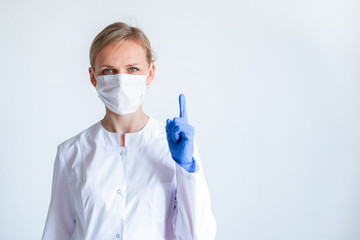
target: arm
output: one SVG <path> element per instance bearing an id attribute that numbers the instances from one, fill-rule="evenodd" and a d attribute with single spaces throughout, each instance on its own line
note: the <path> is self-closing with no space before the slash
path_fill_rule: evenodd
<path id="1" fill-rule="evenodd" d="M 52 187 L 51 197 L 49 209 L 42 238 L 44 240 L 67 240 L 71 239 L 72 233 L 74 226 L 75 222 L 75 218 L 74 209 L 70 184 L 69 174 L 65 162 L 61 153 L 61 145 L 58 145 L 57 153 L 54 164 Z"/>
<path id="2" fill-rule="evenodd" d="M 180 117 L 175 117 L 171 122 L 168 118 L 166 125 L 166 130 L 168 143 L 172 158 L 176 163 L 176 178 L 177 184 L 175 204 L 173 219 L 174 232 L 178 239 L 187 240 L 197 239 L 206 240 L 214 239 L 216 231 L 216 225 L 214 217 L 211 211 L 210 197 L 202 168 L 200 157 L 194 139 L 194 128 L 188 122 L 184 94 L 179 95 Z"/>
<path id="3" fill-rule="evenodd" d="M 196 144 L 194 141 L 194 158 L 198 166 L 198 171 L 193 173 L 188 172 L 183 168 L 176 164 L 176 179 L 177 183 L 176 198 L 176 207 L 173 222 L 174 224 L 175 234 L 179 239 L 186 240 L 196 239 L 207 240 L 211 240 L 215 238 L 216 230 L 216 223 L 211 208 L 210 196 L 203 172 L 200 157 L 197 150 Z"/>

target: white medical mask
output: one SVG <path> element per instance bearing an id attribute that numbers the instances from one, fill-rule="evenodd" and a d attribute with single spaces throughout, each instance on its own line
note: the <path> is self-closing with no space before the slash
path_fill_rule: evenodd
<path id="1" fill-rule="evenodd" d="M 100 99 L 101 99 L 107 108 L 113 112 L 120 115 L 126 115 L 134 112 L 138 109 L 144 98 L 147 88 L 146 84 L 146 80 L 150 70 L 151 65 L 146 75 L 126 74 L 103 75 L 99 76 L 95 76 L 97 81 L 96 90 Z"/>

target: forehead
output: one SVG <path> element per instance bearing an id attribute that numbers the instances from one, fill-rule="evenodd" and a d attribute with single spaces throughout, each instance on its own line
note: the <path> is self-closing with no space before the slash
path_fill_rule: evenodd
<path id="1" fill-rule="evenodd" d="M 142 45 L 134 41 L 128 40 L 114 42 L 104 47 L 97 55 L 95 59 L 95 65 L 101 64 L 105 62 L 115 64 L 113 65 L 125 64 L 128 62 L 141 62 L 146 63 L 146 54 L 145 50 Z"/>

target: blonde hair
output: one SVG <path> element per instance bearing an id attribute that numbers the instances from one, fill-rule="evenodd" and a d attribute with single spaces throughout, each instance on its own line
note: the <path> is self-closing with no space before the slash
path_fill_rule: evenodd
<path id="1" fill-rule="evenodd" d="M 116 22 L 111 24 L 106 27 L 96 36 L 91 45 L 89 55 L 91 67 L 95 70 L 95 59 L 98 53 L 106 46 L 110 44 L 118 41 L 120 42 L 126 40 L 130 40 L 134 41 L 139 44 L 144 48 L 146 55 L 146 59 L 149 65 L 155 61 L 155 55 L 151 48 L 150 42 L 142 30 L 136 27 L 129 26 L 128 24 L 121 22 Z"/>

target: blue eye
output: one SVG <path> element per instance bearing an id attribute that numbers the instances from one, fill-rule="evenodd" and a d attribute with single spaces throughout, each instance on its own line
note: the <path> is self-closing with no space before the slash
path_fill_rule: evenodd
<path id="1" fill-rule="evenodd" d="M 110 69 L 104 69 L 102 72 L 105 74 L 110 74 L 114 72 Z"/>
<path id="2" fill-rule="evenodd" d="M 130 67 L 129 70 L 130 72 L 134 72 L 138 71 L 138 69 L 133 67 Z"/>

